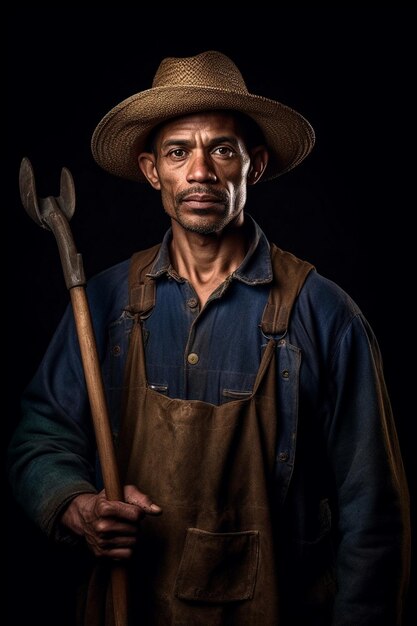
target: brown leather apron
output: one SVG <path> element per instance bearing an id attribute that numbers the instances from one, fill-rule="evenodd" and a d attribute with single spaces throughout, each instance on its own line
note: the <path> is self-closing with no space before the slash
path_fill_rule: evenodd
<path id="1" fill-rule="evenodd" d="M 131 273 L 131 310 L 136 316 L 126 368 L 126 394 L 122 432 L 120 436 L 120 463 L 125 484 L 135 484 L 163 508 L 163 514 L 157 517 L 149 516 L 142 521 L 136 555 L 130 566 L 131 625 L 215 626 L 219 625 L 276 626 L 279 619 L 273 524 L 270 505 L 279 418 L 277 413 L 275 348 L 277 342 L 270 338 L 263 353 L 252 393 L 249 397 L 217 406 L 205 402 L 171 399 L 148 387 L 140 317 L 154 305 L 154 286 L 133 266 Z M 267 335 L 285 331 L 292 304 L 311 266 L 291 259 L 290 266 L 299 263 L 284 292 L 273 288 L 262 321 L 262 328 Z M 274 266 L 278 256 L 285 254 L 274 247 Z M 143 264 L 143 260 L 136 259 L 136 266 Z"/>

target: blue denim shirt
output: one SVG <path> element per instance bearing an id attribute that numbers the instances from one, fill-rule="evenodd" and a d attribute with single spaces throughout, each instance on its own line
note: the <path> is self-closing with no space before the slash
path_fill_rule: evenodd
<path id="1" fill-rule="evenodd" d="M 262 346 L 266 341 L 261 332 L 260 323 L 272 281 L 272 269 L 268 242 L 258 226 L 252 223 L 251 242 L 247 255 L 242 263 L 225 282 L 214 291 L 201 312 L 196 291 L 189 282 L 179 277 L 171 265 L 168 248 L 171 232 L 166 234 L 158 256 L 149 275 L 156 279 L 156 304 L 144 324 L 146 361 L 148 384 L 171 397 L 182 399 L 201 400 L 217 405 L 250 394 L 252 390 L 260 362 Z"/>
<path id="2" fill-rule="evenodd" d="M 337 285 L 312 270 L 294 306 L 287 333 L 277 341 L 277 390 L 279 418 L 273 505 L 276 512 L 277 541 L 282 571 L 283 623 L 392 626 L 398 623 L 407 574 L 409 521 L 407 488 L 377 342 L 358 306 Z M 172 397 L 203 400 L 217 404 L 250 393 L 266 340 L 259 326 L 273 278 L 267 238 L 249 216 L 245 217 L 252 230 L 251 247 L 241 266 L 214 292 L 201 312 L 192 286 L 177 275 L 169 263 L 168 232 L 151 272 L 157 281 L 156 306 L 145 321 L 147 382 Z M 15 496 L 31 518 L 50 534 L 63 507 L 75 494 L 97 490 L 95 451 L 81 362 L 71 310 L 66 311 L 35 377 L 24 394 L 22 419 L 9 448 L 10 477 Z M 127 311 L 129 259 L 94 277 L 87 289 L 115 437 L 118 429 L 124 366 L 133 319 Z"/>

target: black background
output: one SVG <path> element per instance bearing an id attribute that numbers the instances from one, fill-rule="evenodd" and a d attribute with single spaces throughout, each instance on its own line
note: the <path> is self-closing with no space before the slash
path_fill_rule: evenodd
<path id="1" fill-rule="evenodd" d="M 146 17 L 140 8 L 30 8 L 22 6 L 9 13 L 6 93 L 8 112 L 2 126 L 7 133 L 3 244 L 7 260 L 7 288 L 3 302 L 7 340 L 7 386 L 6 443 L 19 418 L 19 396 L 35 370 L 68 300 L 53 235 L 37 227 L 24 212 L 18 192 L 18 175 L 21 158 L 27 156 L 34 166 L 39 196 L 58 195 L 60 168 L 66 165 L 74 176 L 78 204 L 71 225 L 78 250 L 82 253 L 87 277 L 131 255 L 133 251 L 158 243 L 169 224 L 151 188 L 107 175 L 93 162 L 89 146 L 91 134 L 101 117 L 120 100 L 149 87 L 159 63 L 164 56 L 189 56 L 211 48 L 228 54 L 242 71 L 251 92 L 282 101 L 305 115 L 317 131 L 317 147 L 301 166 L 277 180 L 252 188 L 247 207 L 272 241 L 315 264 L 320 272 L 338 283 L 355 299 L 376 332 L 384 359 L 386 378 L 395 414 L 411 492 L 415 492 L 414 429 L 416 397 L 414 352 L 415 316 L 414 234 L 415 124 L 415 37 L 413 11 L 404 7 L 371 9 L 278 8 L 273 12 L 254 3 L 227 19 L 215 4 L 174 11 L 149 7 Z M 66 626 L 72 624 L 74 584 L 79 567 L 77 554 L 50 544 L 7 496 L 8 624 L 12 626 Z M 416 607 L 414 582 L 407 613 L 409 625 Z"/>

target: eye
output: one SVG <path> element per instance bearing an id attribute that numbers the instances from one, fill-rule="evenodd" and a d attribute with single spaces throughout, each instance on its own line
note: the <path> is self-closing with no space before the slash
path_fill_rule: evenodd
<path id="1" fill-rule="evenodd" d="M 186 151 L 182 148 L 175 148 L 168 153 L 170 157 L 174 158 L 175 159 L 183 159 L 186 155 Z"/>
<path id="2" fill-rule="evenodd" d="M 213 150 L 213 154 L 216 154 L 222 157 L 230 158 L 231 157 L 235 154 L 235 151 L 231 148 L 227 146 L 218 146 Z"/>

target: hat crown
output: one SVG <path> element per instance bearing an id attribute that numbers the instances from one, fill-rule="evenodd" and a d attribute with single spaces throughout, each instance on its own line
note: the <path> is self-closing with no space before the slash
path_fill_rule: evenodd
<path id="1" fill-rule="evenodd" d="M 97 163 L 110 172 L 122 177 L 143 182 L 146 180 L 138 166 L 137 155 L 148 149 L 149 136 L 153 129 L 170 120 L 200 112 L 227 110 L 239 112 L 252 118 L 263 134 L 270 156 L 263 180 L 271 179 L 295 167 L 307 156 L 314 146 L 314 130 L 303 116 L 284 104 L 249 92 L 239 70 L 231 59 L 221 52 L 210 50 L 191 57 L 168 57 L 162 60 L 155 74 L 152 87 L 126 98 L 105 115 L 95 129 L 91 143 L 92 152 Z"/>
<path id="2" fill-rule="evenodd" d="M 225 55 L 216 51 L 208 51 L 192 57 L 186 57 L 182 58 L 170 57 L 164 59 L 161 63 L 155 75 L 152 86 L 153 88 L 157 87 L 188 86 L 222 89 L 228 88 L 228 90 L 248 93 L 247 87 L 239 70 L 233 62 Z"/>

